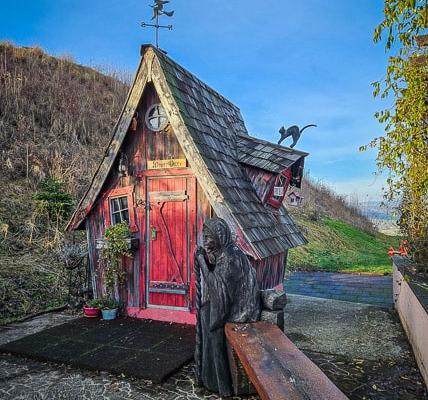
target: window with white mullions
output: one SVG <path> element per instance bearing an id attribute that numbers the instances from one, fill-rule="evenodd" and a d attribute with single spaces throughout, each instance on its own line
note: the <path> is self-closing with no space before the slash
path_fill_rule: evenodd
<path id="1" fill-rule="evenodd" d="M 274 200 L 280 202 L 283 200 L 285 192 L 286 187 L 288 180 L 287 176 L 285 176 L 281 174 L 277 179 L 276 184 L 275 182 L 274 192 L 272 198 Z"/>
<path id="2" fill-rule="evenodd" d="M 130 225 L 131 232 L 138 232 L 138 227 L 135 220 L 134 200 L 133 196 L 134 190 L 134 186 L 127 186 L 113 189 L 105 193 L 104 200 L 104 207 L 106 219 L 106 227 L 125 221 Z"/>
<path id="3" fill-rule="evenodd" d="M 273 187 L 272 186 L 268 199 L 267 197 L 266 203 L 278 209 L 281 207 L 283 200 L 288 188 L 290 182 L 291 176 L 291 171 L 288 169 L 278 174 L 275 180 Z"/>
<path id="4" fill-rule="evenodd" d="M 111 223 L 114 225 L 123 221 L 127 221 L 129 224 L 129 209 L 127 195 L 122 197 L 110 198 Z"/>

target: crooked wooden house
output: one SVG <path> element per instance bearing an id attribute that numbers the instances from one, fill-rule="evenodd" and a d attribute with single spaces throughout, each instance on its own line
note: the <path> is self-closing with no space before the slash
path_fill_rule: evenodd
<path id="1" fill-rule="evenodd" d="M 193 273 L 193 252 L 196 245 L 201 243 L 203 222 L 217 215 L 229 223 L 237 243 L 248 256 L 256 271 L 261 288 L 271 288 L 282 284 L 288 249 L 308 243 L 282 204 L 289 186 L 299 188 L 303 174 L 304 160 L 308 153 L 275 144 L 249 136 L 238 108 L 152 45 L 142 45 L 141 59 L 121 114 L 114 128 L 111 141 L 86 193 L 80 202 L 67 227 L 68 231 L 86 229 L 94 289 L 98 295 L 102 295 L 102 277 L 97 271 L 98 250 L 97 243 L 107 227 L 123 220 L 128 221 L 137 244 L 133 258 L 124 258 L 122 263 L 127 275 L 126 285 L 121 294 L 129 316 L 187 323 L 195 323 L 195 285 Z"/>

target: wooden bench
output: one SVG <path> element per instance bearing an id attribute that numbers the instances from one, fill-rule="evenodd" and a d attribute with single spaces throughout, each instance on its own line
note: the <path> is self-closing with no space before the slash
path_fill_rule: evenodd
<path id="1" fill-rule="evenodd" d="M 250 380 L 263 400 L 309 400 L 343 400 L 347 398 L 327 377 L 315 364 L 296 347 L 276 325 L 264 322 L 241 324 L 227 323 L 225 327 L 225 333 L 230 345 L 234 350 Z"/>

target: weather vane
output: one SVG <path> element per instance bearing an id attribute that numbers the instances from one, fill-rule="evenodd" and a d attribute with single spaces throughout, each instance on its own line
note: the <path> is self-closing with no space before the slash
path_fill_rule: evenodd
<path id="1" fill-rule="evenodd" d="M 170 2 L 168 1 L 158 0 L 154 0 L 156 4 L 152 5 L 148 5 L 153 9 L 153 16 L 150 20 L 155 20 L 155 24 L 150 24 L 143 22 L 142 22 L 141 26 L 144 27 L 155 27 L 156 29 L 156 47 L 159 48 L 158 41 L 158 32 L 159 28 L 167 28 L 172 31 L 172 25 L 159 25 L 159 16 L 161 15 L 165 15 L 169 17 L 173 16 L 174 12 L 175 11 L 167 11 L 163 9 L 164 5 Z"/>

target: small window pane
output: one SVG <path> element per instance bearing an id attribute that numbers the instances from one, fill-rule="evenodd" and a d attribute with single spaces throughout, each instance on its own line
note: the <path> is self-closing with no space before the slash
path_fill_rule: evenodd
<path id="1" fill-rule="evenodd" d="M 127 209 L 128 207 L 127 197 L 123 197 L 118 199 L 120 202 L 120 208 L 123 209 Z"/>
<path id="2" fill-rule="evenodd" d="M 277 186 L 275 187 L 274 188 L 274 197 L 280 197 L 284 195 L 284 188 L 281 186 Z"/>
<path id="3" fill-rule="evenodd" d="M 283 187 L 285 184 L 287 180 L 285 176 L 281 175 L 279 179 L 278 185 L 277 186 Z"/>
<path id="4" fill-rule="evenodd" d="M 112 212 L 117 212 L 119 210 L 118 199 L 111 199 L 111 204 Z"/>
<path id="5" fill-rule="evenodd" d="M 129 214 L 128 210 L 123 210 L 121 213 L 122 222 L 124 220 L 126 220 L 128 223 L 129 221 Z"/>
<path id="6" fill-rule="evenodd" d="M 114 214 L 113 217 L 112 224 L 114 225 L 121 222 L 120 215 L 121 214 Z"/>

